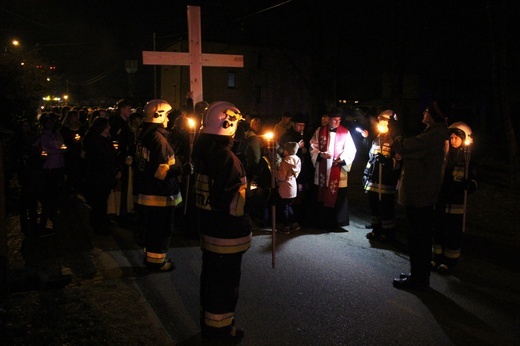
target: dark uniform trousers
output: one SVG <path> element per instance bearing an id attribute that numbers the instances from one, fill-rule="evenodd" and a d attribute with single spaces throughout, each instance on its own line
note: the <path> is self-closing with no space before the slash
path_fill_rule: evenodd
<path id="1" fill-rule="evenodd" d="M 411 273 L 413 280 L 421 284 L 429 284 L 430 273 L 431 269 L 431 258 L 432 242 L 434 222 L 434 206 L 428 206 L 424 207 L 406 207 L 405 210 L 408 221 L 408 244 L 410 261 Z"/>
<path id="2" fill-rule="evenodd" d="M 203 254 L 203 265 L 201 273 L 200 301 L 201 303 L 201 326 L 204 333 L 212 335 L 229 333 L 233 323 L 225 320 L 219 320 L 223 325 L 219 325 L 217 321 L 212 326 L 211 317 L 212 314 L 217 315 L 229 314 L 229 318 L 232 319 L 235 311 L 239 296 L 239 287 L 241 275 L 241 263 L 244 252 L 228 254 L 222 254 L 216 253 L 206 250 L 202 250 Z"/>
<path id="3" fill-rule="evenodd" d="M 140 205 L 139 209 L 141 213 L 143 229 L 147 230 L 141 235 L 144 240 L 144 246 L 147 253 L 167 254 L 172 236 L 173 234 L 174 226 L 175 206 L 162 206 L 158 207 L 154 206 L 148 206 Z"/>

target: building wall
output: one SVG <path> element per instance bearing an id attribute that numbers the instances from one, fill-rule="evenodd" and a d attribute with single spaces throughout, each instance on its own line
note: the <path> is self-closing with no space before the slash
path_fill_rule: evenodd
<path id="1" fill-rule="evenodd" d="M 312 100 L 309 88 L 311 72 L 311 59 L 296 52 L 284 52 L 273 48 L 204 42 L 202 49 L 204 53 L 229 54 L 244 55 L 244 68 L 210 67 L 203 67 L 203 98 L 208 102 L 223 100 L 234 103 L 243 113 L 248 113 L 265 117 L 279 117 L 284 111 L 310 113 Z M 162 66 L 160 70 L 160 96 L 171 103 L 174 108 L 179 109 L 186 103 L 186 95 L 189 90 L 189 66 Z M 168 51 L 188 51 L 187 42 L 183 41 L 169 48 Z M 236 72 L 236 88 L 228 88 L 228 72 Z"/>

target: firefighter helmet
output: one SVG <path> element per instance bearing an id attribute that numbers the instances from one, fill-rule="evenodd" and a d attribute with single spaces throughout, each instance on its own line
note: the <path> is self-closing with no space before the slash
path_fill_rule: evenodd
<path id="1" fill-rule="evenodd" d="M 204 113 L 203 122 L 201 133 L 229 136 L 233 136 L 235 133 L 239 122 L 242 118 L 240 111 L 231 103 L 224 101 L 217 101 L 210 104 L 206 109 Z"/>
<path id="2" fill-rule="evenodd" d="M 169 103 L 161 99 L 155 99 L 150 101 L 145 105 L 144 110 L 144 122 L 151 123 L 156 123 L 163 124 L 172 108 Z"/>
<path id="3" fill-rule="evenodd" d="M 466 145 L 470 145 L 473 144 L 473 134 L 471 129 L 466 123 L 462 122 L 459 121 L 452 124 L 449 127 L 450 134 L 454 133 L 458 136 L 464 141 Z"/>
<path id="4" fill-rule="evenodd" d="M 387 121 L 394 117 L 394 113 L 395 114 L 393 110 L 386 110 L 382 112 L 377 116 L 378 121 L 384 120 L 388 120 Z"/>

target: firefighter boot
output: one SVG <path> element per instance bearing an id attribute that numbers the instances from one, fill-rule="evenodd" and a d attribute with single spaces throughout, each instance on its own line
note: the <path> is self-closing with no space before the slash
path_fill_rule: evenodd
<path id="1" fill-rule="evenodd" d="M 446 258 L 445 262 L 438 267 L 437 270 L 439 274 L 448 276 L 452 274 L 458 262 L 458 258 Z"/>
<path id="2" fill-rule="evenodd" d="M 437 271 L 441 264 L 442 265 L 445 261 L 444 257 L 445 256 L 436 254 L 437 255 L 433 255 L 431 262 L 431 271 Z"/>
<path id="3" fill-rule="evenodd" d="M 165 272 L 170 272 L 174 270 L 176 266 L 174 261 L 166 257 L 166 253 L 154 253 L 149 251 L 145 251 L 145 256 L 144 261 L 145 265 L 150 272 L 154 272 L 158 273 Z"/>
<path id="4" fill-rule="evenodd" d="M 372 231 L 366 234 L 366 238 L 370 240 L 379 240 L 382 234 L 382 226 L 379 222 L 379 224 L 373 224 L 372 227 Z"/>
<path id="5" fill-rule="evenodd" d="M 389 229 L 385 229 L 380 236 L 379 239 L 382 242 L 391 242 L 395 240 L 395 235 L 396 233 L 395 228 L 387 228 Z"/>

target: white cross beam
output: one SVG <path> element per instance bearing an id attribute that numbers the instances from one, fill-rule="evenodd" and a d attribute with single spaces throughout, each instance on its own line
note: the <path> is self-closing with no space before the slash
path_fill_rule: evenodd
<path id="1" fill-rule="evenodd" d="M 189 52 L 167 52 L 143 51 L 143 65 L 165 65 L 190 66 L 190 87 L 194 104 L 203 100 L 202 66 L 219 67 L 230 67 L 243 68 L 243 55 L 215 54 L 203 54 L 201 46 L 200 13 L 200 6 L 187 6 L 188 22 Z"/>

